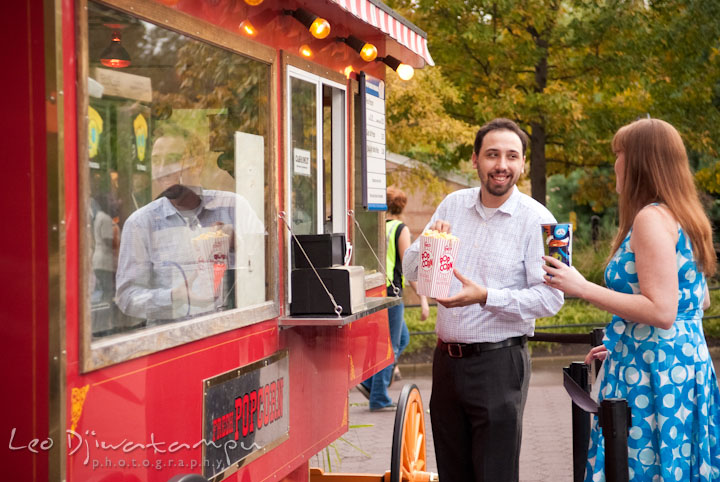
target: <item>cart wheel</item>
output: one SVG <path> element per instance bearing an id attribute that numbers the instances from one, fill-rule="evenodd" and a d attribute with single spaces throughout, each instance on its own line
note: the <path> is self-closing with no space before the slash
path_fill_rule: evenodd
<path id="1" fill-rule="evenodd" d="M 207 482 L 207 479 L 198 474 L 185 474 L 183 475 L 177 475 L 168 480 L 168 482 Z"/>
<path id="2" fill-rule="evenodd" d="M 418 482 L 422 480 L 429 480 L 426 470 L 426 443 L 424 417 L 422 402 L 419 390 L 415 384 L 406 384 L 403 388 L 399 398 L 395 419 L 392 448 L 390 482 Z"/>

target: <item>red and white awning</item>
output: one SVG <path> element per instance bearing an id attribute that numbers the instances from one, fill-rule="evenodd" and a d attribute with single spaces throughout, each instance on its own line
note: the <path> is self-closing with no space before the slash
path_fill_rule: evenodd
<path id="1" fill-rule="evenodd" d="M 345 10 L 388 35 L 402 45 L 423 58 L 429 65 L 433 66 L 434 62 L 429 52 L 427 44 L 427 38 L 409 27 L 390 14 L 374 5 L 370 0 L 329 0 L 337 4 Z"/>

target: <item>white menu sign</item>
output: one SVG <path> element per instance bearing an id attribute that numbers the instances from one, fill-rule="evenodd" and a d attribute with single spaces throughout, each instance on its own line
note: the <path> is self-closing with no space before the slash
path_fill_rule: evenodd
<path id="1" fill-rule="evenodd" d="M 384 81 L 366 75 L 365 86 L 365 129 L 366 161 L 365 184 L 367 209 L 373 211 L 383 211 L 387 209 L 386 201 L 385 134 L 385 90 Z"/>

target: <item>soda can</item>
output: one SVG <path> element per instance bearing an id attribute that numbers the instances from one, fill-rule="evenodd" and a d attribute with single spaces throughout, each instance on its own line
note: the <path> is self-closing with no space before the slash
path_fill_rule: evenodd
<path id="1" fill-rule="evenodd" d="M 559 260 L 568 266 L 572 266 L 572 223 L 553 223 L 551 224 L 542 224 L 541 226 L 544 243 L 544 251 L 546 256 L 550 256 Z"/>

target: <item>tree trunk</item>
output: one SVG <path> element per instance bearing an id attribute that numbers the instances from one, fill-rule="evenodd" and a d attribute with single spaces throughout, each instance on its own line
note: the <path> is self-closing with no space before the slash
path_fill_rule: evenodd
<path id="1" fill-rule="evenodd" d="M 546 137 L 546 132 L 542 114 L 540 114 L 537 120 L 530 122 L 531 132 L 530 140 L 531 156 L 530 174 L 531 184 L 531 193 L 533 198 L 545 206 L 546 202 L 546 159 L 545 155 Z M 548 54 L 547 50 L 548 46 L 547 41 L 543 38 L 533 29 L 532 30 L 536 44 L 543 54 L 540 58 L 535 66 L 535 84 L 534 89 L 536 93 L 542 94 L 547 84 L 548 68 Z"/>
<path id="2" fill-rule="evenodd" d="M 544 125 L 537 122 L 530 122 L 531 129 L 530 144 L 531 153 L 530 154 L 530 169 L 531 191 L 532 197 L 539 202 L 544 205 L 546 204 L 546 160 L 545 156 L 546 134 Z"/>

